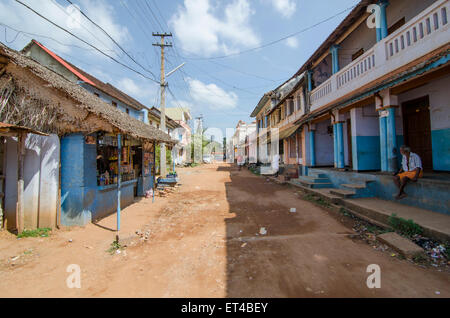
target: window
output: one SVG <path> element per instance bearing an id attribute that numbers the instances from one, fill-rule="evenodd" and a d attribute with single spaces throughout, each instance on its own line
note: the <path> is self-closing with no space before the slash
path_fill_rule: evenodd
<path id="1" fill-rule="evenodd" d="M 288 115 L 290 116 L 291 115 L 294 113 L 294 100 L 292 99 L 288 99 L 289 111 Z"/>
<path id="2" fill-rule="evenodd" d="M 183 135 L 181 134 L 179 134 L 179 141 L 181 142 L 183 138 Z"/>
<path id="3" fill-rule="evenodd" d="M 100 96 L 98 93 L 95 93 L 93 94 L 97 97 L 101 97 Z"/>
<path id="4" fill-rule="evenodd" d="M 113 106 L 117 108 L 117 103 L 113 101 L 111 102 Z"/>
<path id="5" fill-rule="evenodd" d="M 127 115 L 128 114 L 130 113 L 130 112 L 128 108 L 126 110 Z"/>

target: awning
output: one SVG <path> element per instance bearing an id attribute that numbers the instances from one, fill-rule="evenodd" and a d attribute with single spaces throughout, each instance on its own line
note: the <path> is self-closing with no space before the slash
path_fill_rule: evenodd
<path id="1" fill-rule="evenodd" d="M 285 139 L 289 137 L 297 131 L 300 126 L 301 125 L 296 125 L 280 130 L 279 135 L 279 140 L 281 140 Z"/>

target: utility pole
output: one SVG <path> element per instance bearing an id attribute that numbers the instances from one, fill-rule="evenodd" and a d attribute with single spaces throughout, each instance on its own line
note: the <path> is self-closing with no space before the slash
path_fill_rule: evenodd
<path id="1" fill-rule="evenodd" d="M 153 33 L 153 37 L 160 37 L 160 43 L 154 43 L 153 46 L 157 46 L 161 48 L 161 77 L 160 81 L 161 91 L 161 122 L 160 126 L 162 131 L 165 132 L 166 128 L 165 102 L 165 89 L 167 85 L 165 81 L 165 62 L 164 51 L 165 47 L 172 47 L 172 44 L 164 41 L 166 37 L 172 37 L 172 33 Z M 167 173 L 166 164 L 166 144 L 161 142 L 160 147 L 160 174 L 164 179 Z"/>
<path id="2" fill-rule="evenodd" d="M 197 130 L 194 136 L 195 136 L 194 141 L 194 162 L 197 163 L 201 163 L 203 160 L 203 115 L 200 115 L 200 117 L 195 117 L 198 122 L 197 126 Z"/>

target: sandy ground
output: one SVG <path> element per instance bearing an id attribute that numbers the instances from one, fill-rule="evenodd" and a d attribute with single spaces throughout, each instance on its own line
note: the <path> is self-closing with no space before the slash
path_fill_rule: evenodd
<path id="1" fill-rule="evenodd" d="M 144 199 L 123 210 L 121 237 L 137 243 L 112 256 L 107 251 L 115 236 L 116 215 L 105 218 L 96 225 L 55 231 L 47 238 L 28 238 L 19 240 L 7 232 L 0 233 L 0 296 L 5 297 L 450 297 L 450 274 L 432 269 L 426 269 L 375 250 L 368 244 L 348 237 L 353 231 L 323 209 L 300 199 L 294 188 L 273 184 L 244 170 L 240 171 L 224 164 L 179 169 L 182 186 L 167 198 L 158 198 L 154 204 L 151 199 Z M 65 283 L 69 274 L 66 270 L 69 264 L 78 264 L 81 269 L 81 289 L 69 289 Z M 365 283 L 369 274 L 366 270 L 369 264 L 378 264 L 381 269 L 381 289 L 369 289 Z M 142 242 L 134 234 L 137 230 L 150 231 L 149 241 Z M 266 235 L 257 235 L 263 226 L 268 230 Z M 290 213 L 290 208 L 296 207 L 298 213 Z"/>

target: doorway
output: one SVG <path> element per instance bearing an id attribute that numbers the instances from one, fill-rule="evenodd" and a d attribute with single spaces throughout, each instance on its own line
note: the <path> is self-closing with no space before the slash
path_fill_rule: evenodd
<path id="1" fill-rule="evenodd" d="M 430 113 L 429 96 L 425 96 L 417 99 L 406 102 L 402 104 L 403 123 L 405 144 L 411 147 L 412 152 L 417 153 L 421 158 L 424 171 L 425 170 L 433 170 L 432 151 L 431 124 Z"/>

